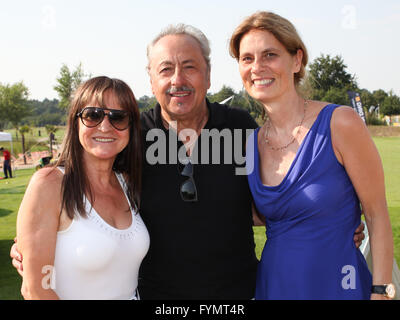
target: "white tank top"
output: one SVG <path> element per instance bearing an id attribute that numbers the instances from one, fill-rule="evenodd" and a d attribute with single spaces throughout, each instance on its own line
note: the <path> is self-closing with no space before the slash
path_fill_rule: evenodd
<path id="1" fill-rule="evenodd" d="M 148 250 L 150 241 L 148 231 L 139 214 L 131 208 L 132 222 L 130 227 L 122 230 L 114 228 L 101 218 L 85 197 L 84 201 L 87 214 L 87 218 L 82 218 L 79 214 L 75 214 L 71 224 L 66 230 L 58 232 L 56 245 L 53 278 L 55 285 L 53 289 L 61 299 L 72 299 L 77 300 L 92 299 L 96 300 L 109 299 L 123 300 L 128 299 L 138 299 L 136 292 L 138 281 L 138 273 L 140 265 Z M 126 196 L 126 185 L 122 175 L 115 173 Z"/>

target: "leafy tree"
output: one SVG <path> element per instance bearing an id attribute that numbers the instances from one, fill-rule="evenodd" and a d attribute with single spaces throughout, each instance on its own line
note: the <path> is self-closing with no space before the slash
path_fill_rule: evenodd
<path id="1" fill-rule="evenodd" d="M 53 125 L 47 124 L 45 127 L 46 131 L 49 136 L 50 156 L 51 155 L 52 157 L 53 153 L 53 141 L 55 141 L 54 135 L 58 129 L 57 127 Z"/>
<path id="2" fill-rule="evenodd" d="M 137 100 L 138 106 L 140 111 L 146 111 L 154 107 L 157 103 L 157 101 L 155 97 L 150 97 L 146 95 L 143 96 Z"/>
<path id="3" fill-rule="evenodd" d="M 247 110 L 250 114 L 259 124 L 263 123 L 264 120 L 263 120 L 265 113 L 264 109 L 261 103 L 260 103 L 254 99 L 243 89 L 243 90 L 238 93 L 240 94 L 235 95 L 234 100 L 232 105 L 243 108 L 243 109 Z"/>
<path id="4" fill-rule="evenodd" d="M 220 91 L 216 93 L 209 96 L 208 95 L 208 99 L 211 101 L 209 102 L 217 102 L 219 103 L 232 96 L 235 96 L 235 92 L 234 91 L 231 87 L 223 85 L 223 86 Z"/>
<path id="5" fill-rule="evenodd" d="M 28 117 L 23 120 L 22 124 L 30 124 L 36 126 L 45 126 L 46 124 L 59 125 L 64 125 L 66 122 L 66 112 L 59 109 L 59 103 L 57 99 L 50 100 L 45 98 L 43 101 L 33 100 L 28 100 L 28 104 L 32 110 L 32 114 Z"/>
<path id="6" fill-rule="evenodd" d="M 2 130 L 5 126 L 7 122 L 6 117 L 6 111 L 4 99 L 4 92 L 5 88 L 0 82 L 0 130 Z"/>
<path id="7" fill-rule="evenodd" d="M 371 92 L 366 89 L 362 89 L 360 95 L 362 103 L 364 108 L 366 121 L 367 125 L 386 125 L 386 122 L 378 117 L 377 111 L 376 107 L 378 107 L 378 104 L 375 97 Z M 371 109 L 371 107 L 375 107 L 375 109 Z"/>
<path id="8" fill-rule="evenodd" d="M 357 90 L 357 84 L 355 75 L 352 75 L 346 71 L 347 67 L 344 62 L 341 56 L 332 57 L 328 55 L 323 54 L 317 58 L 310 64 L 306 81 L 308 82 L 304 86 L 308 89 L 311 99 L 348 104 L 347 91 L 350 90 Z"/>
<path id="9" fill-rule="evenodd" d="M 347 105 L 349 104 L 349 100 L 346 88 L 342 88 L 332 87 L 327 90 L 325 94 L 321 100 L 342 105 Z"/>
<path id="10" fill-rule="evenodd" d="M 389 93 L 380 106 L 380 112 L 385 115 L 389 116 L 389 117 L 393 115 L 399 115 L 400 113 L 400 98 L 391 91 Z"/>
<path id="11" fill-rule="evenodd" d="M 17 131 L 17 133 L 22 120 L 31 113 L 27 103 L 27 99 L 29 94 L 28 88 L 21 81 L 12 85 L 7 84 L 1 86 L 0 97 L 0 113 L 3 120 L 10 122 Z"/>
<path id="12" fill-rule="evenodd" d="M 297 89 L 298 89 L 298 91 L 303 97 L 307 99 L 311 99 L 312 98 L 314 89 L 313 88 L 310 80 L 310 76 L 308 72 L 306 72 L 306 74 L 302 81 L 300 83 Z"/>
<path id="13" fill-rule="evenodd" d="M 378 90 L 376 90 L 372 93 L 377 105 L 380 106 L 381 106 L 385 99 L 388 95 L 384 90 L 380 89 Z"/>
<path id="14" fill-rule="evenodd" d="M 37 118 L 37 126 L 44 126 L 48 124 L 53 125 L 65 125 L 66 121 L 66 115 L 64 115 L 57 113 L 46 113 Z"/>
<path id="15" fill-rule="evenodd" d="M 60 99 L 59 106 L 62 110 L 67 110 L 72 96 L 77 87 L 83 82 L 86 77 L 90 77 L 90 75 L 85 75 L 85 74 L 82 68 L 81 62 L 74 71 L 71 71 L 66 64 L 63 64 L 60 70 L 60 76 L 56 79 L 58 84 L 54 86 L 54 90 L 58 93 Z"/>
<path id="16" fill-rule="evenodd" d="M 50 100 L 46 98 L 42 101 L 34 100 L 30 100 L 27 102 L 31 105 L 33 112 L 37 115 L 42 115 L 46 113 L 52 113 L 65 114 L 65 112 L 64 111 L 60 111 L 59 106 L 59 101 L 56 99 Z"/>
<path id="17" fill-rule="evenodd" d="M 368 111 L 371 106 L 373 106 L 377 107 L 377 102 L 375 96 L 370 92 L 366 89 L 362 89 L 360 95 L 363 105 L 366 109 Z"/>
<path id="18" fill-rule="evenodd" d="M 309 79 L 313 88 L 317 90 L 323 90 L 328 91 L 332 87 L 341 88 L 350 87 L 357 88 L 357 84 L 355 78 L 355 76 L 350 74 L 346 71 L 347 67 L 344 63 L 343 59 L 339 56 L 331 57 L 330 55 L 326 55 L 322 54 L 321 56 L 317 58 L 310 64 L 309 69 Z"/>

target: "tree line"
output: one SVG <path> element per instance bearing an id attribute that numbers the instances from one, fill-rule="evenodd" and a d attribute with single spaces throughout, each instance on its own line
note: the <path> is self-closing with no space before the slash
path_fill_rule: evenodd
<path id="1" fill-rule="evenodd" d="M 306 78 L 302 82 L 298 88 L 306 98 L 347 105 L 351 104 L 346 91 L 354 91 L 360 93 L 368 124 L 386 124 L 381 118 L 382 115 L 400 115 L 400 98 L 391 91 L 387 92 L 382 89 L 371 91 L 359 87 L 356 76 L 348 72 L 347 67 L 341 56 L 322 55 L 318 57 L 308 66 Z M 28 127 L 33 127 L 65 125 L 66 119 L 66 111 L 73 93 L 79 84 L 92 76 L 84 72 L 81 63 L 72 70 L 64 64 L 61 68 L 53 89 L 57 92 L 59 99 L 38 101 L 29 99 L 29 91 L 23 82 L 12 84 L 0 84 L 0 130 L 15 128 L 19 133 L 22 127 L 26 131 Z M 262 107 L 243 90 L 237 92 L 230 87 L 224 85 L 217 93 L 207 93 L 207 98 L 212 102 L 224 102 L 229 105 L 245 109 L 257 120 L 262 121 L 263 115 Z M 150 97 L 145 95 L 137 99 L 139 109 L 143 111 L 154 107 L 157 102 L 154 96 Z"/>

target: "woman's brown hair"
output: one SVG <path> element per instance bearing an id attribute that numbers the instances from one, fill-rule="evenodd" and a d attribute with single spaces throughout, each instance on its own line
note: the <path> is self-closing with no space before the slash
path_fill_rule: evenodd
<path id="1" fill-rule="evenodd" d="M 253 29 L 264 30 L 270 32 L 286 49 L 290 54 L 295 55 L 299 49 L 302 50 L 303 54 L 302 63 L 300 71 L 294 75 L 295 86 L 298 86 L 305 75 L 305 68 L 308 62 L 308 53 L 306 48 L 297 31 L 291 22 L 280 16 L 271 12 L 259 11 L 248 17 L 235 29 L 230 40 L 229 52 L 231 56 L 238 60 L 240 55 L 240 42 L 243 36 Z"/>
<path id="2" fill-rule="evenodd" d="M 103 101 L 105 92 L 112 92 L 115 96 L 123 110 L 127 111 L 130 117 L 129 134 L 129 140 L 128 144 L 117 156 L 113 165 L 113 170 L 124 174 L 126 183 L 127 196 L 132 208 L 138 211 L 140 202 L 142 155 L 140 123 L 140 116 L 138 108 L 133 92 L 126 83 L 120 80 L 103 76 L 90 79 L 79 86 L 75 92 L 71 102 L 68 117 L 66 134 L 64 140 L 62 153 L 55 166 L 63 166 L 65 171 L 61 187 L 62 199 L 61 210 L 65 209 L 68 216 L 72 219 L 77 211 L 82 217 L 86 216 L 84 200 L 84 196 L 87 195 L 91 204 L 95 200 L 86 174 L 83 162 L 83 149 L 79 140 L 78 113 L 85 107 L 94 102 L 100 107 L 107 108 Z"/>

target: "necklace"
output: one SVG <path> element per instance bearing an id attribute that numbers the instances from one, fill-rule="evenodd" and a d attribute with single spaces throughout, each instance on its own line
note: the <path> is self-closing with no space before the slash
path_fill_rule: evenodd
<path id="1" fill-rule="evenodd" d="M 308 102 L 306 99 L 304 102 L 304 109 L 302 118 L 298 126 L 298 129 L 296 133 L 291 141 L 285 145 L 280 147 L 275 147 L 270 144 L 270 141 L 268 137 L 271 124 L 269 118 L 268 120 L 265 133 L 264 135 L 264 139 L 267 145 L 271 150 L 276 151 L 280 151 L 284 150 L 292 144 L 295 140 L 300 131 L 300 129 L 302 125 L 305 118 L 306 110 L 307 104 L 308 106 Z"/>

